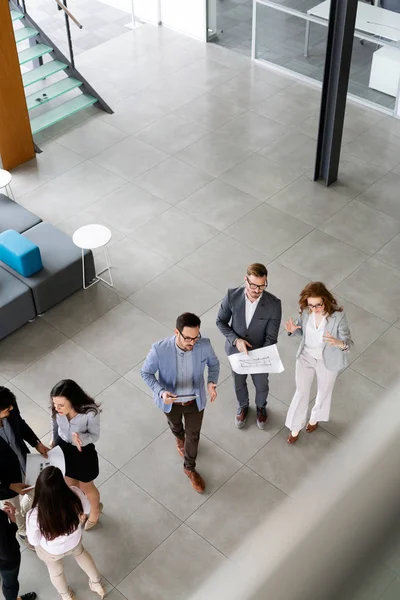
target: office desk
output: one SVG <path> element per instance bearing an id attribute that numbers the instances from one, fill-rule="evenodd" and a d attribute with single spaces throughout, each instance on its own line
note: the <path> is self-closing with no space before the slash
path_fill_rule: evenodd
<path id="1" fill-rule="evenodd" d="M 397 42 L 400 41 L 400 14 L 379 7 L 375 5 L 370 5 L 363 2 L 358 2 L 358 7 L 356 21 L 356 36 L 363 40 L 363 31 L 367 35 L 377 36 L 388 40 Z M 322 19 L 321 24 L 327 27 L 329 18 L 330 6 L 330 0 L 325 1 L 308 10 L 307 14 Z M 309 41 L 310 21 L 306 21 L 306 27 L 304 57 L 308 57 Z"/>

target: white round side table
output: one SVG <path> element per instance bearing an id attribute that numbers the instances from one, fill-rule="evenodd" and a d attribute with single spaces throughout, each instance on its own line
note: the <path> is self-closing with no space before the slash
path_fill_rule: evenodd
<path id="1" fill-rule="evenodd" d="M 83 288 L 86 289 L 101 281 L 113 288 L 113 283 L 110 260 L 107 248 L 107 245 L 110 240 L 112 235 L 110 230 L 105 226 L 97 224 L 90 224 L 77 229 L 74 233 L 72 239 L 75 245 L 82 249 L 82 261 L 83 283 Z M 95 279 L 88 285 L 86 285 L 85 276 L 84 251 L 86 249 L 93 250 L 99 248 L 103 248 L 107 266 L 96 274 Z M 100 276 L 103 272 L 108 271 L 109 281 L 108 281 Z"/>
<path id="2" fill-rule="evenodd" d="M 1 169 L 0 170 L 0 190 L 5 188 L 6 195 L 8 195 L 15 203 L 15 199 L 10 183 L 11 185 L 12 175 L 8 171 Z"/>

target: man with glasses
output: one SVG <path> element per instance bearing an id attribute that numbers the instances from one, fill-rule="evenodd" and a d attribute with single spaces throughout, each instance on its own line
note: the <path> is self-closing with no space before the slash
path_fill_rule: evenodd
<path id="1" fill-rule="evenodd" d="M 219 362 L 208 338 L 202 338 L 200 332 L 200 318 L 192 313 L 184 313 L 177 318 L 174 335 L 153 344 L 141 370 L 141 376 L 153 392 L 155 404 L 165 412 L 171 430 L 176 439 L 177 451 L 184 460 L 184 470 L 196 492 L 203 493 L 205 488 L 205 482 L 196 469 L 196 460 L 202 422 L 208 394 L 212 403 L 217 397 L 216 386 L 219 375 Z M 208 366 L 207 391 L 204 382 L 204 369 Z"/>
<path id="2" fill-rule="evenodd" d="M 216 321 L 217 326 L 226 339 L 225 349 L 228 355 L 238 352 L 248 353 L 248 349 L 252 350 L 271 345 L 276 344 L 281 321 L 281 301 L 266 290 L 268 283 L 268 272 L 266 267 L 258 262 L 248 266 L 245 278 L 245 287 L 230 289 L 221 304 Z M 237 413 L 235 417 L 235 426 L 240 429 L 245 425 L 247 419 L 249 407 L 249 397 L 247 383 L 247 376 L 233 372 L 234 385 L 238 404 Z M 269 385 L 268 373 L 251 375 L 256 391 L 255 401 L 257 408 L 257 424 L 260 429 L 264 429 L 267 421 L 267 412 L 266 408 Z"/>

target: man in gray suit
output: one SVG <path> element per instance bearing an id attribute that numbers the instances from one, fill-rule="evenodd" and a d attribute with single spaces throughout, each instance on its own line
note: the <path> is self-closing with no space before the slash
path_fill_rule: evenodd
<path id="1" fill-rule="evenodd" d="M 281 321 L 281 301 L 270 293 L 265 291 L 268 284 L 268 272 L 266 267 L 258 262 L 248 266 L 245 278 L 245 287 L 230 289 L 221 304 L 216 321 L 217 326 L 226 338 L 225 348 L 227 355 L 239 352 L 248 352 L 248 347 L 252 350 L 271 345 L 276 344 Z M 246 424 L 249 406 L 249 398 L 247 384 L 247 375 L 240 375 L 233 372 L 234 383 L 238 406 L 235 422 L 236 427 L 240 429 Z M 252 379 L 256 389 L 257 424 L 260 429 L 264 429 L 267 421 L 267 413 L 266 408 L 269 385 L 268 373 L 264 374 L 253 374 Z"/>

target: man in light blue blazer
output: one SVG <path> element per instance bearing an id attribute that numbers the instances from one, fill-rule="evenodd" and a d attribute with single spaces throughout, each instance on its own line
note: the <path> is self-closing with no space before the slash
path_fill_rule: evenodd
<path id="1" fill-rule="evenodd" d="M 189 478 L 194 489 L 200 493 L 204 492 L 205 483 L 195 467 L 201 428 L 208 393 L 212 403 L 217 397 L 216 387 L 220 368 L 219 361 L 208 338 L 202 338 L 200 332 L 200 318 L 192 313 L 184 313 L 177 318 L 174 335 L 154 343 L 141 369 L 141 376 L 153 392 L 155 403 L 166 415 L 171 430 L 175 437 L 178 452 L 184 459 L 184 472 Z M 208 366 L 207 391 L 204 382 L 204 369 Z"/>

